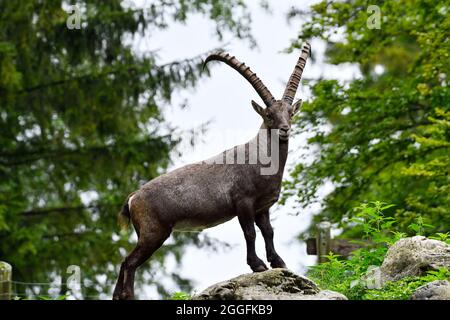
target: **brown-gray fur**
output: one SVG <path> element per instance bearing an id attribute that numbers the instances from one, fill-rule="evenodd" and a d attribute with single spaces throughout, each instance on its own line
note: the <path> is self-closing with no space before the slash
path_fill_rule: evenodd
<path id="1" fill-rule="evenodd" d="M 265 264 L 255 253 L 255 223 L 259 228 L 265 240 L 267 259 L 272 267 L 285 267 L 285 263 L 275 250 L 273 242 L 273 230 L 270 222 L 269 209 L 278 199 L 280 192 L 283 172 L 288 152 L 288 142 L 292 116 L 297 112 L 301 105 L 301 100 L 292 104 L 310 49 L 309 44 L 305 44 L 300 57 L 281 100 L 275 100 L 270 92 L 253 72 L 236 58 L 224 53 L 213 54 L 206 59 L 205 63 L 215 60 L 225 63 L 240 73 L 255 89 L 266 105 L 265 109 L 252 100 L 252 106 L 263 119 L 263 123 L 257 135 L 245 144 L 231 149 L 245 148 L 245 164 L 220 164 L 219 159 L 224 159 L 230 150 L 225 151 L 214 157 L 201 162 L 191 164 L 160 176 L 150 181 L 128 196 L 121 212 L 122 218 L 130 219 L 138 235 L 138 241 L 136 247 L 126 258 L 122 264 L 113 299 L 134 299 L 134 275 L 137 268 L 149 258 L 164 242 L 170 235 L 173 230 L 199 230 L 220 224 L 237 216 L 245 237 L 247 248 L 247 263 L 254 272 L 268 270 Z M 276 138 L 279 157 L 275 154 L 269 154 L 272 161 L 279 161 L 276 172 L 269 175 L 261 175 L 261 168 L 269 166 L 258 159 L 256 163 L 248 161 L 261 146 L 271 150 L 272 138 Z M 258 139 L 266 145 L 259 145 L 257 150 L 249 148 Z M 279 131 L 272 131 L 268 129 L 275 129 Z"/>

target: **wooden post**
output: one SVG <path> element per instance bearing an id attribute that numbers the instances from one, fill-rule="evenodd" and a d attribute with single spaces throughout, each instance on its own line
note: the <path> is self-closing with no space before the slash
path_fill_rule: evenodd
<path id="1" fill-rule="evenodd" d="M 321 263 L 326 262 L 326 259 L 327 260 L 325 256 L 329 254 L 331 248 L 330 244 L 331 236 L 330 229 L 331 231 L 331 223 L 327 221 L 324 221 L 317 224 L 317 235 L 316 242 L 317 240 L 316 246 L 317 250 L 318 262 Z"/>
<path id="2" fill-rule="evenodd" d="M 0 300 L 10 300 L 11 298 L 11 289 L 12 273 L 12 269 L 11 265 L 5 262 L 1 261 L 0 262 Z"/>

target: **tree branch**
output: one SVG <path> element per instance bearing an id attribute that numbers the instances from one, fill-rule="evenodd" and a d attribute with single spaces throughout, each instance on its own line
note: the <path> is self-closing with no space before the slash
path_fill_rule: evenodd
<path id="1" fill-rule="evenodd" d="M 86 79 L 93 79 L 105 77 L 109 75 L 119 73 L 125 71 L 129 72 L 137 70 L 142 66 L 137 64 L 123 69 L 117 69 L 109 70 L 97 73 L 91 73 L 53 81 L 46 83 L 39 84 L 31 87 L 21 89 L 15 92 L 17 94 L 25 94 L 44 89 L 50 87 L 56 86 L 63 85 L 70 82 L 83 80 Z M 153 66 L 155 70 L 163 70 L 167 68 L 171 68 L 174 66 L 182 65 L 186 63 L 191 63 L 195 61 L 195 60 L 199 60 L 218 49 L 216 48 L 190 58 L 187 58 L 183 60 L 174 61 L 158 66 L 157 65 Z"/>
<path id="2" fill-rule="evenodd" d="M 20 215 L 32 217 L 30 216 L 39 216 L 46 215 L 52 213 L 57 213 L 61 214 L 73 211 L 79 211 L 91 209 L 99 209 L 105 206 L 96 204 L 97 205 L 90 205 L 86 206 L 82 205 L 75 206 L 69 207 L 71 206 L 50 207 L 46 208 L 39 208 L 26 211 L 19 213 Z"/>

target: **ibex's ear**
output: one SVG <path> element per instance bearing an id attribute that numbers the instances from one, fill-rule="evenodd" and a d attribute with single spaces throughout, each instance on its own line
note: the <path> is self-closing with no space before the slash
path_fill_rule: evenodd
<path id="1" fill-rule="evenodd" d="M 265 113 L 264 108 L 259 105 L 254 101 L 252 100 L 251 102 L 254 109 L 257 113 L 263 117 L 265 117 Z"/>
<path id="2" fill-rule="evenodd" d="M 302 104 L 302 99 L 299 99 L 298 101 L 293 104 L 292 112 L 291 114 L 292 116 L 296 114 L 299 111 Z"/>

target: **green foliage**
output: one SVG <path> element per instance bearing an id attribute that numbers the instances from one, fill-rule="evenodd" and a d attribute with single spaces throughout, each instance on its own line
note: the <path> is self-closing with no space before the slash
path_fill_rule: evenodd
<path id="1" fill-rule="evenodd" d="M 430 229 L 434 227 L 433 226 L 429 224 L 424 223 L 424 219 L 420 216 L 416 219 L 416 223 L 413 223 L 408 226 L 408 228 L 414 231 L 416 235 L 421 235 L 425 234 L 425 229 L 428 228 Z"/>
<path id="2" fill-rule="evenodd" d="M 386 300 L 408 299 L 418 287 L 434 280 L 450 279 L 450 271 L 444 268 L 434 271 L 428 271 L 426 275 L 418 277 L 408 277 L 395 282 L 388 282 L 382 287 L 378 289 L 368 289 L 368 275 L 373 268 L 381 265 L 388 250 L 388 246 L 394 243 L 405 235 L 397 232 L 392 232 L 392 228 L 395 222 L 391 217 L 385 217 L 382 212 L 394 206 L 388 205 L 378 201 L 365 203 L 355 208 L 355 215 L 348 221 L 353 228 L 360 228 L 364 231 L 366 238 L 372 245 L 354 251 L 347 260 L 331 252 L 326 256 L 329 261 L 312 267 L 308 272 L 308 276 L 322 288 L 340 292 L 353 300 L 375 300 L 379 299 Z M 423 231 L 423 226 L 417 230 Z M 441 238 L 447 236 L 436 235 Z"/>
<path id="3" fill-rule="evenodd" d="M 35 298 L 28 299 L 26 298 L 22 298 L 17 296 L 12 298 L 14 299 L 12 300 L 54 300 L 60 300 L 58 301 L 66 300 L 68 296 L 68 294 L 64 295 L 62 295 L 54 297 L 52 296 L 42 296 L 40 295 Z"/>
<path id="4" fill-rule="evenodd" d="M 324 263 L 313 266 L 308 272 L 307 276 L 317 283 L 320 288 L 339 292 L 345 295 L 348 299 L 357 300 L 363 295 L 365 289 L 359 282 L 360 278 L 367 270 L 368 265 L 365 262 L 361 264 L 355 259 L 349 260 L 343 260 L 338 256 L 331 253 L 327 256 L 328 261 Z M 351 284 L 357 282 L 356 286 Z M 354 270 L 355 266 L 358 271 Z M 364 251 L 364 257 L 366 252 Z"/>
<path id="5" fill-rule="evenodd" d="M 170 298 L 170 300 L 190 300 L 191 298 L 190 294 L 189 294 L 185 292 L 175 292 Z"/>
<path id="6" fill-rule="evenodd" d="M 13 264 L 15 280 L 26 282 L 52 282 L 59 276 L 63 285 L 68 275 L 65 271 L 69 265 L 81 266 L 84 297 L 96 297 L 101 293 L 110 294 L 123 256 L 133 246 L 129 233 L 120 233 L 116 221 L 117 214 L 126 196 L 142 184 L 163 172 L 170 162 L 169 154 L 179 141 L 172 136 L 173 130 L 165 124 L 161 111 L 170 102 L 173 91 L 194 87 L 202 74 L 202 56 L 162 64 L 155 51 L 137 55 L 132 49 L 131 40 L 135 37 L 151 37 L 155 30 L 167 28 L 172 24 L 185 22 L 192 14 L 201 14 L 215 22 L 219 38 L 227 31 L 238 38 L 251 40 L 248 11 L 241 0 L 207 0 L 153 1 L 144 8 L 125 7 L 122 0 L 100 1 L 33 1 L 0 1 L 0 258 Z M 179 234 L 173 238 L 172 243 L 158 251 L 143 273 L 138 274 L 138 284 L 153 284 L 155 270 L 163 270 L 165 256 L 170 252 L 180 262 L 184 243 L 200 244 L 202 239 L 196 234 Z M 81 29 L 68 29 L 65 23 L 70 14 L 64 10 L 70 3 L 85 9 Z M 35 286 L 18 285 L 17 290 L 20 295 L 35 291 Z M 190 289 L 189 281 L 173 275 L 181 289 Z M 165 287 L 158 285 L 159 293 L 165 293 Z M 44 295 L 48 292 L 36 291 L 34 295 Z M 108 281 L 100 281 L 104 274 Z"/>
<path id="7" fill-rule="evenodd" d="M 350 299 L 360 299 L 366 289 L 358 282 L 366 273 L 371 266 L 380 266 L 387 251 L 387 247 L 393 240 L 391 229 L 394 222 L 391 217 L 385 217 L 383 211 L 393 207 L 393 205 L 387 205 L 383 202 L 375 201 L 376 202 L 364 203 L 354 209 L 355 212 L 348 221 L 352 228 L 356 228 L 361 229 L 364 233 L 366 240 L 372 241 L 370 247 L 364 247 L 353 252 L 349 259 L 343 260 L 340 256 L 330 253 L 327 257 L 328 261 L 324 263 L 312 267 L 308 274 L 320 287 L 325 288 L 343 293 Z"/>
<path id="8" fill-rule="evenodd" d="M 340 223 L 353 207 L 366 199 L 381 199 L 398 205 L 385 213 L 397 221 L 396 231 L 414 235 L 418 231 L 408 226 L 422 216 L 425 234 L 447 232 L 450 227 L 449 203 L 450 185 L 450 114 L 449 110 L 450 90 L 448 79 L 450 72 L 450 43 L 448 37 L 450 26 L 447 1 L 440 0 L 434 1 L 375 1 L 355 0 L 351 1 L 323 1 L 312 6 L 308 12 L 294 9 L 290 14 L 291 19 L 299 15 L 308 22 L 303 24 L 298 40 L 292 44 L 292 48 L 299 47 L 302 40 L 318 38 L 327 43 L 326 58 L 329 63 L 338 65 L 349 62 L 360 69 L 361 77 L 344 84 L 332 79 L 309 81 L 308 85 L 314 97 L 303 104 L 302 113 L 296 117 L 298 132 L 310 135 L 306 148 L 316 154 L 315 159 L 299 160 L 291 175 L 291 180 L 285 183 L 284 198 L 295 196 L 299 204 L 306 207 L 319 199 L 319 190 L 325 180 L 334 183 L 335 189 L 323 199 L 323 210 L 315 218 L 318 222 L 325 217 L 332 222 Z M 368 16 L 367 9 L 368 5 L 379 5 L 381 13 L 381 29 L 369 29 L 366 24 Z M 347 228 L 346 235 L 361 236 Z M 382 73 L 374 72 L 377 65 L 384 68 Z"/>
<path id="9" fill-rule="evenodd" d="M 436 235 L 435 236 L 431 236 L 428 238 L 448 243 L 449 245 L 450 243 L 450 233 L 448 232 L 446 233 L 436 233 Z"/>
<path id="10" fill-rule="evenodd" d="M 375 243 L 380 244 L 389 242 L 391 238 L 390 231 L 395 222 L 395 218 L 384 216 L 383 211 L 395 206 L 393 204 L 385 205 L 385 203 L 378 201 L 360 204 L 360 206 L 355 208 L 356 214 L 348 219 L 349 221 L 361 226 L 365 237 L 372 240 Z"/>
<path id="11" fill-rule="evenodd" d="M 66 300 L 68 296 L 66 295 L 62 295 L 57 297 L 56 298 L 47 296 L 39 296 L 38 295 L 37 300 Z"/>

